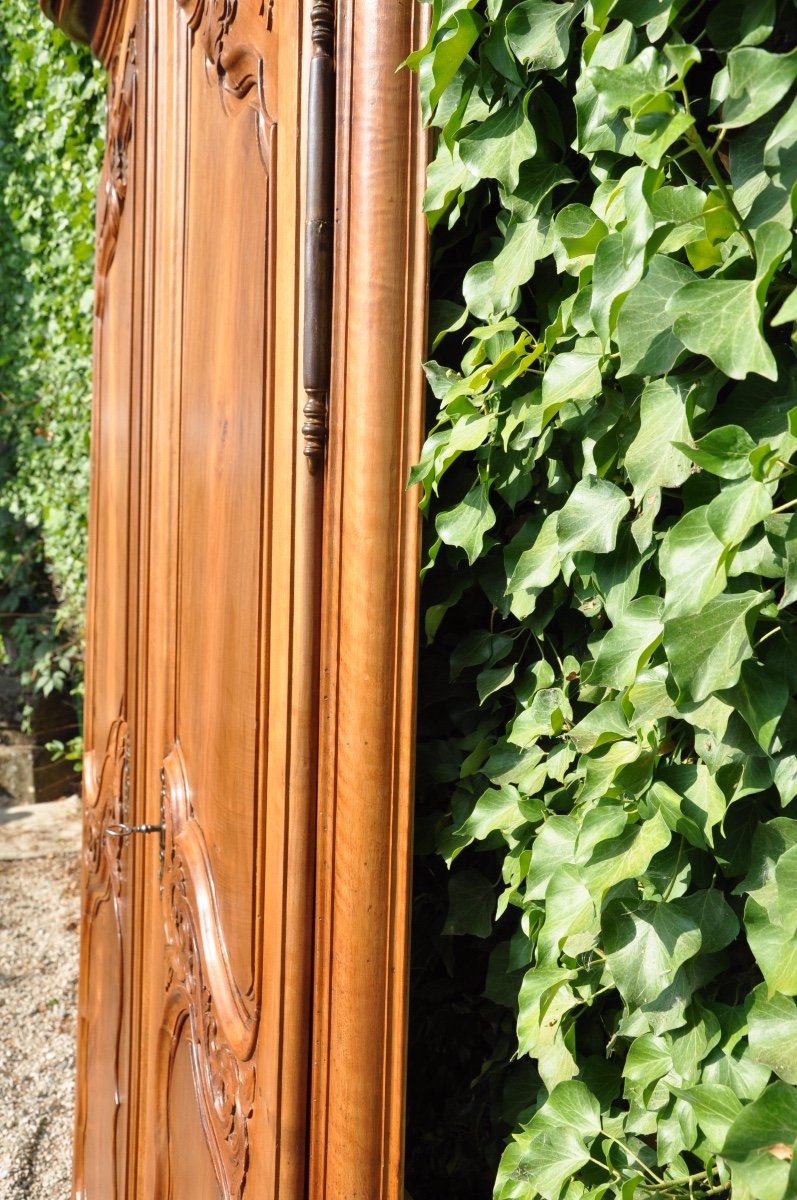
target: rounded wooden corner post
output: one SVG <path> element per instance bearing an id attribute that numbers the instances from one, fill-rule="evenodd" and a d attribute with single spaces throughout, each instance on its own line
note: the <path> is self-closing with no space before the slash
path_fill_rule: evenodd
<path id="1" fill-rule="evenodd" d="M 328 457 L 325 506 L 315 978 L 308 1195 L 315 1200 L 403 1200 L 403 1161 L 420 530 L 417 489 L 407 490 L 408 472 L 419 453 L 424 425 L 423 359 L 426 339 L 427 241 L 422 205 L 427 150 L 417 101 L 417 79 L 399 65 L 422 40 L 429 7 L 414 0 L 338 0 L 336 26 L 337 123 L 334 284 Z"/>

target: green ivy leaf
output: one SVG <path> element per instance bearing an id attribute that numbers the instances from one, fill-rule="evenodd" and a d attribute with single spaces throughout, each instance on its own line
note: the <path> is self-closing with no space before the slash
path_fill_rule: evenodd
<path id="1" fill-rule="evenodd" d="M 685 1100 L 693 1109 L 699 1126 L 709 1141 L 712 1152 L 717 1153 L 724 1144 L 731 1126 L 742 1110 L 742 1104 L 732 1089 L 724 1085 L 703 1083 L 686 1090 L 678 1090 L 677 1094 Z"/>
<path id="2" fill-rule="evenodd" d="M 577 866 L 565 863 L 553 871 L 545 893 L 546 907 L 545 920 L 538 937 L 539 965 L 544 966 L 556 962 L 561 951 L 573 957 L 592 948 L 599 936 L 599 923 L 595 904 Z"/>
<path id="3" fill-rule="evenodd" d="M 777 994 L 768 997 L 766 985 L 761 985 L 753 991 L 748 1011 L 749 1037 L 750 1052 L 754 1060 L 769 1067 L 786 1083 L 797 1084 L 797 1003 L 791 998 Z"/>
<path id="4" fill-rule="evenodd" d="M 574 1130 L 557 1129 L 550 1131 L 545 1131 L 532 1138 L 522 1134 L 516 1136 L 516 1140 L 504 1153 L 498 1175 L 495 1195 L 503 1200 L 508 1200 L 512 1196 L 542 1197 L 546 1200 L 558 1200 L 564 1184 L 589 1161 L 589 1153 L 581 1136 Z M 506 1184 L 512 1180 L 533 1180 L 533 1184 L 524 1184 L 524 1192 L 506 1191 Z"/>
<path id="5" fill-rule="evenodd" d="M 572 710 L 566 697 L 560 687 L 539 690 L 534 696 L 529 708 L 520 713 L 513 723 L 508 739 L 510 743 L 524 747 L 529 745 L 541 736 L 548 736 L 561 733 L 566 722 L 572 719 Z"/>
<path id="6" fill-rule="evenodd" d="M 714 533 L 727 549 L 737 547 L 755 526 L 766 518 L 772 510 L 772 504 L 769 493 L 763 483 L 752 478 L 739 482 L 731 483 L 723 487 L 720 493 L 708 506 L 706 513 L 707 522 Z"/>
<path id="7" fill-rule="evenodd" d="M 736 128 L 750 124 L 769 112 L 788 91 L 797 77 L 797 51 L 792 50 L 785 54 L 777 54 L 749 46 L 740 46 L 731 50 L 727 58 L 728 93 L 723 106 L 721 126 L 725 128 Z"/>
<path id="8" fill-rule="evenodd" d="M 640 399 L 640 424 L 639 431 L 626 452 L 624 466 L 634 490 L 634 502 L 638 505 L 647 490 L 653 487 L 673 488 L 682 484 L 689 476 L 691 469 L 689 460 L 679 448 L 679 444 L 689 441 L 691 436 L 684 397 L 679 387 L 672 380 L 653 380 L 643 389 Z"/>
<path id="9" fill-rule="evenodd" d="M 589 683 L 619 689 L 630 686 L 661 640 L 663 631 L 662 617 L 663 603 L 659 597 L 644 596 L 630 602 L 624 610 L 621 623 L 606 632 L 598 645 L 595 661 L 589 676 Z"/>
<path id="10" fill-rule="evenodd" d="M 542 399 L 548 420 L 567 402 L 590 399 L 598 394 L 602 386 L 602 381 L 599 364 L 601 356 L 599 351 L 586 349 L 560 354 L 553 359 L 543 378 L 542 391 Z"/>
<path id="11" fill-rule="evenodd" d="M 735 685 L 740 675 L 742 663 L 753 654 L 748 627 L 755 620 L 754 615 L 766 601 L 767 593 L 749 592 L 723 593 L 710 600 L 700 611 L 664 620 L 664 644 L 674 677 L 683 698 L 695 701 L 703 700 L 715 692 Z"/>
<path id="12" fill-rule="evenodd" d="M 763 313 L 755 282 L 699 279 L 684 285 L 671 297 L 666 310 L 675 335 L 690 351 L 709 357 L 723 373 L 734 379 L 745 379 L 752 371 L 772 380 L 778 376 L 774 356 L 761 333 Z"/>
<path id="13" fill-rule="evenodd" d="M 750 897 L 745 907 L 744 922 L 749 945 L 771 994 L 779 992 L 787 996 L 797 995 L 797 938 L 779 925 L 773 924 L 766 909 Z"/>
<path id="14" fill-rule="evenodd" d="M 731 1125 L 721 1151 L 723 1157 L 734 1162 L 743 1160 L 751 1154 L 779 1144 L 792 1145 L 797 1137 L 797 1092 L 781 1081 L 776 1081 L 770 1085 L 758 1099 L 744 1108 Z"/>
<path id="15" fill-rule="evenodd" d="M 603 479 L 590 475 L 578 482 L 558 515 L 557 528 L 560 555 L 564 555 L 579 551 L 587 551 L 595 553 L 608 553 L 615 548 L 620 523 L 630 508 L 630 501 L 617 486 Z"/>
<path id="16" fill-rule="evenodd" d="M 524 822 L 525 818 L 520 807 L 520 796 L 516 787 L 506 784 L 501 787 L 488 789 L 481 794 L 468 818 L 455 830 L 458 837 L 483 840 L 494 832 L 509 832 Z"/>
<path id="17" fill-rule="evenodd" d="M 690 915 L 684 912 L 675 904 L 618 900 L 610 903 L 605 910 L 601 921 L 608 964 L 614 981 L 627 1005 L 637 1007 L 655 999 L 674 982 L 678 968 L 699 952 L 702 941 L 700 929 Z"/>
<path id="18" fill-rule="evenodd" d="M 767 754 L 772 751 L 774 738 L 789 697 L 789 690 L 784 678 L 766 669 L 758 663 L 748 661 L 743 664 L 738 684 L 722 697 L 743 717 L 760 746 Z"/>
<path id="19" fill-rule="evenodd" d="M 727 581 L 724 545 L 710 525 L 708 518 L 708 506 L 692 509 L 666 533 L 662 543 L 659 559 L 660 570 L 666 584 L 664 613 L 669 620 L 685 615 L 699 613 L 708 602 L 725 588 Z"/>
<path id="20" fill-rule="evenodd" d="M 539 1131 L 547 1129 L 578 1130 L 580 1137 L 591 1140 L 601 1133 L 601 1122 L 600 1109 L 596 1099 L 582 1082 L 573 1080 L 559 1083 L 552 1091 L 549 1097 L 532 1118 L 526 1127 L 534 1136 Z"/>
<path id="21" fill-rule="evenodd" d="M 646 101 L 652 96 L 662 94 L 666 86 L 668 71 L 667 64 L 654 47 L 647 47 L 631 62 L 612 68 L 597 66 L 589 70 L 589 77 L 597 93 L 603 101 L 609 115 L 624 109 L 630 110 Z"/>
<path id="22" fill-rule="evenodd" d="M 638 284 L 644 269 L 644 256 L 642 252 L 628 253 L 627 241 L 623 233 L 613 232 L 602 238 L 596 249 L 593 265 L 592 290 L 590 305 L 590 315 L 594 329 L 604 348 L 608 350 L 610 335 L 614 330 L 620 310 L 629 292 Z"/>
<path id="23" fill-rule="evenodd" d="M 463 282 L 463 294 L 470 312 L 480 319 L 489 320 L 497 315 L 513 310 L 518 301 L 518 289 L 531 278 L 538 260 L 544 254 L 547 242 L 547 232 L 536 218 L 509 225 L 503 248 L 495 258 L 477 263 L 469 269 Z"/>
<path id="24" fill-rule="evenodd" d="M 501 107 L 474 128 L 469 127 L 458 141 L 458 148 L 461 159 L 474 177 L 495 179 L 511 193 L 518 187 L 520 168 L 523 162 L 534 157 L 537 147 L 536 135 L 523 106 L 513 107 Z"/>
<path id="25" fill-rule="evenodd" d="M 470 490 L 461 503 L 439 514 L 436 521 L 436 529 L 443 543 L 465 550 L 469 564 L 473 564 L 482 552 L 485 534 L 495 525 L 496 515 L 489 502 L 487 486 L 480 481 Z"/>
<path id="26" fill-rule="evenodd" d="M 682 443 L 677 444 L 682 453 L 703 469 L 726 479 L 738 479 L 750 474 L 751 470 L 750 455 L 756 448 L 756 444 L 746 430 L 736 425 L 726 425 L 709 432 L 692 446 Z"/>
<path id="27" fill-rule="evenodd" d="M 671 833 L 662 816 L 658 813 L 640 825 L 631 827 L 617 837 L 610 838 L 599 843 L 584 866 L 584 878 L 593 897 L 600 902 L 607 891 L 624 880 L 640 878 L 648 868 L 654 855 L 667 846 L 671 838 Z"/>
<path id="28" fill-rule="evenodd" d="M 420 87 L 423 119 L 425 123 L 429 123 L 447 87 L 453 80 L 484 26 L 484 20 L 468 6 L 454 13 L 444 24 L 444 31 L 429 54 L 422 55 L 419 65 Z M 410 58 L 408 65 L 415 65 Z M 470 0 L 461 1 L 470 4 Z"/>
<path id="29" fill-rule="evenodd" d="M 545 968 L 532 967 L 525 976 L 519 994 L 519 1011 L 517 1033 L 520 1054 L 533 1053 L 541 1036 L 543 1022 L 550 1012 L 549 1020 L 559 1020 L 563 1014 L 578 1003 L 569 982 L 575 978 L 575 972 L 555 967 Z"/>
<path id="30" fill-rule="evenodd" d="M 535 70 L 554 70 L 566 62 L 569 46 L 569 26 L 580 6 L 573 3 L 558 3 L 551 0 L 525 0 L 511 9 L 506 22 L 507 39 L 512 50 L 523 65 Z"/>
<path id="31" fill-rule="evenodd" d="M 476 870 L 469 869 L 452 874 L 449 884 L 449 905 L 447 917 L 442 931 L 444 935 L 458 935 L 467 934 L 482 938 L 488 937 L 492 931 L 496 900 L 494 885 L 486 877 Z"/>

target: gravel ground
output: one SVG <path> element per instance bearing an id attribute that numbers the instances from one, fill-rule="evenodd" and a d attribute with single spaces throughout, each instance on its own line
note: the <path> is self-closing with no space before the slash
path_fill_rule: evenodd
<path id="1" fill-rule="evenodd" d="M 20 857 L 30 852 L 24 814 L 13 821 L 0 814 L 0 1200 L 69 1200 L 71 1179 L 71 1147 L 74 1099 L 75 1035 L 79 906 L 79 855 L 76 849 L 64 851 L 64 843 L 77 846 L 77 823 L 74 819 L 74 801 L 68 813 L 61 803 L 36 806 L 27 828 L 41 821 L 41 809 L 48 809 L 48 825 L 63 814 L 72 833 L 64 840 L 61 819 L 58 852 L 36 857 Z M 20 858 L 13 857 L 17 843 Z"/>

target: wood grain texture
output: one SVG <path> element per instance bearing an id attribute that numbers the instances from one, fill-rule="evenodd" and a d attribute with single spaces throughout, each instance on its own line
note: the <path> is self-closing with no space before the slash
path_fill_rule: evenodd
<path id="1" fill-rule="evenodd" d="M 423 429 L 422 358 L 425 344 L 426 240 L 421 214 L 425 151 L 411 75 L 395 69 L 419 40 L 420 5 L 402 0 L 389 5 L 341 4 L 338 25 L 338 243 L 336 248 L 328 491 L 325 533 L 319 831 L 310 1196 L 338 1200 L 396 1200 L 403 1195 L 402 1167 L 419 545 L 417 497 L 405 490 L 410 465 L 417 457 Z"/>

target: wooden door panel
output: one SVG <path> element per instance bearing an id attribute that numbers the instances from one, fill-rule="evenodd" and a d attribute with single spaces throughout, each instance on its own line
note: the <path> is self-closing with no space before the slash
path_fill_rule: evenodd
<path id="1" fill-rule="evenodd" d="M 262 640 L 267 631 L 262 578 L 268 543 L 266 471 L 271 452 L 267 418 L 271 407 L 269 305 L 273 276 L 269 261 L 272 238 L 269 226 L 271 173 L 260 157 L 258 128 L 263 113 L 241 100 L 226 112 L 217 88 L 207 84 L 203 46 L 198 41 L 192 54 L 186 221 L 185 291 L 202 300 L 187 306 L 183 338 L 183 367 L 180 403 L 180 473 L 178 549 L 177 669 L 175 731 L 185 758 L 196 819 L 204 833 L 228 960 L 242 994 L 254 995 L 256 971 L 254 933 L 259 921 L 256 864 L 261 848 L 258 826 L 259 751 L 263 722 Z M 263 148 L 270 154 L 276 135 L 269 123 Z"/>
<path id="2" fill-rule="evenodd" d="M 295 351 L 282 369 L 281 414 L 276 414 L 275 264 L 280 243 L 295 272 L 284 295 L 295 322 L 296 149 L 286 157 L 287 176 L 278 161 L 277 120 L 283 111 L 296 113 L 298 84 L 296 69 L 284 70 L 276 87 L 279 47 L 295 39 L 296 13 L 283 22 L 258 0 L 242 0 L 221 19 L 221 6 L 159 0 L 153 11 L 156 31 L 174 30 L 173 57 L 165 62 L 154 55 L 155 160 L 153 330 L 175 330 L 175 348 L 156 346 L 145 525 L 151 529 L 145 590 L 153 639 L 144 655 L 150 690 L 166 700 L 150 710 L 146 772 L 150 786 L 159 744 L 166 836 L 159 896 L 151 877 L 142 927 L 147 991 L 143 1029 L 157 1031 L 157 1046 L 142 1084 L 144 1144 L 154 1146 L 152 1169 L 141 1167 L 137 1195 L 173 1200 L 207 1194 L 229 1200 L 252 1194 L 298 1199 L 303 1160 L 296 1152 L 306 1100 L 306 1030 L 293 1044 L 294 1062 L 284 1061 L 283 1028 L 302 1024 L 309 1002 L 309 937 L 303 930 L 301 995 L 292 997 L 286 983 L 284 940 L 289 925 L 284 872 L 289 837 L 300 840 L 293 860 L 308 897 L 309 802 L 304 793 L 288 797 L 288 688 L 282 687 L 278 708 L 269 710 L 272 677 L 290 647 L 294 587 Z M 281 481 L 286 499 L 278 519 L 271 498 Z M 286 530 L 275 566 L 274 523 Z M 261 1134 L 255 1145 L 250 1126 L 259 1119 Z M 283 200 L 279 222 L 275 195 L 281 188 Z M 281 651 L 271 653 L 275 629 Z"/>

